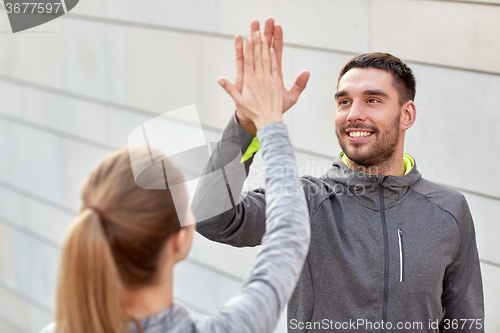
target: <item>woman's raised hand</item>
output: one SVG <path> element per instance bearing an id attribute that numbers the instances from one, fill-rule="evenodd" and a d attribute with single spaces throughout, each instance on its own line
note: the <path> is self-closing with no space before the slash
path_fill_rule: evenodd
<path id="1" fill-rule="evenodd" d="M 264 34 L 267 40 L 267 47 L 274 49 L 276 55 L 278 67 L 278 73 L 281 81 L 283 102 L 282 105 L 282 112 L 284 113 L 296 103 L 300 95 L 305 88 L 310 75 L 308 71 L 302 71 L 297 77 L 294 83 L 290 89 L 286 89 L 283 82 L 283 78 L 281 64 L 283 49 L 283 31 L 281 26 L 275 23 L 273 18 L 269 17 L 265 20 Z M 245 73 L 244 68 L 244 61 L 243 38 L 238 34 L 235 38 L 236 73 L 235 74 L 234 85 L 228 80 L 221 77 L 218 81 L 223 86 L 234 86 L 238 92 L 242 92 Z M 236 114 L 239 124 L 248 132 L 255 136 L 257 129 L 254 124 L 237 106 Z M 253 20 L 250 26 L 250 36 L 253 37 L 256 32 L 259 31 L 259 21 Z M 227 92 L 229 88 L 225 88 Z"/>
<path id="2" fill-rule="evenodd" d="M 241 94 L 233 84 L 229 84 L 223 79 L 218 80 L 219 83 L 233 99 L 238 110 L 243 113 L 245 117 L 251 120 L 257 129 L 269 123 L 276 122 L 282 122 L 283 104 L 283 89 L 279 65 L 277 59 L 276 53 L 273 47 L 268 48 L 268 41 L 266 36 L 261 34 L 260 31 L 256 31 L 245 41 L 244 60 L 244 72 L 243 85 Z"/>

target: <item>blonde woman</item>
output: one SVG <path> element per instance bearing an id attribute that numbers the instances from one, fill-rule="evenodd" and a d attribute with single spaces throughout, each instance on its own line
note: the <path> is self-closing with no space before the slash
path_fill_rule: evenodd
<path id="1" fill-rule="evenodd" d="M 266 47 L 267 40 L 257 32 L 246 40 L 245 57 L 245 82 L 241 93 L 226 86 L 235 100 L 239 109 L 255 124 L 262 151 L 266 177 L 266 231 L 261 248 L 241 292 L 224 305 L 219 313 L 194 321 L 183 306 L 172 300 L 172 277 L 175 264 L 186 257 L 190 249 L 195 223 L 181 228 L 179 218 L 195 221 L 186 207 L 176 210 L 169 190 L 150 190 L 139 187 L 135 183 L 128 150 L 122 150 L 108 157 L 92 172 L 82 191 L 82 211 L 73 224 L 63 249 L 58 287 L 56 321 L 44 329 L 42 333 L 201 332 L 247 332 L 264 333 L 273 331 L 278 319 L 296 284 L 309 246 L 310 230 L 307 208 L 286 126 L 282 122 L 282 88 L 275 51 Z M 148 183 L 154 188 L 154 183 L 165 179 L 157 179 L 146 170 L 140 184 Z M 162 167 L 169 169 L 169 177 L 177 172 L 177 179 L 183 177 L 168 160 L 164 158 Z M 149 156 L 147 150 L 133 153 L 147 160 Z M 282 172 L 285 164 L 288 172 Z"/>

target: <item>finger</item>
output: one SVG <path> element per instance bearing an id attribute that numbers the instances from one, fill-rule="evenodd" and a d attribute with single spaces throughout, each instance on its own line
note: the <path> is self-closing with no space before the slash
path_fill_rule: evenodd
<path id="1" fill-rule="evenodd" d="M 273 48 L 275 49 L 278 65 L 280 68 L 280 75 L 282 78 L 281 69 L 282 60 L 283 44 L 283 33 L 282 28 L 279 24 L 275 24 L 274 29 L 274 35 Z"/>
<path id="2" fill-rule="evenodd" d="M 305 70 L 300 73 L 296 79 L 294 84 L 290 90 L 289 91 L 291 96 L 293 100 L 297 100 L 298 98 L 302 92 L 306 87 L 310 74 L 307 70 Z"/>
<path id="3" fill-rule="evenodd" d="M 268 17 L 265 22 L 264 35 L 266 36 L 267 40 L 267 44 L 268 49 L 270 46 L 271 48 L 272 42 L 274 31 L 274 19 L 270 17 Z"/>
<path id="4" fill-rule="evenodd" d="M 248 37 L 245 42 L 244 59 L 244 80 L 245 80 L 250 76 L 254 74 L 254 56 L 253 58 L 254 47 L 252 37 Z"/>
<path id="5" fill-rule="evenodd" d="M 240 104 L 241 98 L 241 94 L 231 82 L 223 78 L 218 78 L 218 82 L 224 89 L 233 99 L 236 105 Z"/>
<path id="6" fill-rule="evenodd" d="M 278 80 L 280 79 L 279 72 L 279 66 L 277 62 L 276 52 L 274 48 L 272 47 L 269 49 L 270 51 L 271 65 L 272 69 L 272 73 L 271 73 L 274 79 Z"/>
<path id="7" fill-rule="evenodd" d="M 241 92 L 242 90 L 243 84 L 244 68 L 243 45 L 243 41 L 241 36 L 240 35 L 236 35 L 235 40 L 235 48 L 236 64 L 235 85 L 237 89 Z"/>
<path id="8" fill-rule="evenodd" d="M 262 35 L 261 42 L 262 42 L 261 47 L 262 45 L 262 60 L 263 72 L 268 75 L 272 73 L 271 65 L 271 61 L 269 53 L 269 48 L 265 46 L 267 46 L 267 37 L 264 35 Z"/>
<path id="9" fill-rule="evenodd" d="M 251 21 L 250 30 L 250 36 L 252 36 L 255 32 L 260 30 L 260 24 L 258 20 L 253 20 Z"/>
<path id="10" fill-rule="evenodd" d="M 262 49 L 261 45 L 262 39 L 260 31 L 258 31 L 254 33 L 254 38 L 253 43 L 254 45 L 253 49 L 254 59 L 254 65 L 255 73 L 263 72 L 262 71 Z"/>

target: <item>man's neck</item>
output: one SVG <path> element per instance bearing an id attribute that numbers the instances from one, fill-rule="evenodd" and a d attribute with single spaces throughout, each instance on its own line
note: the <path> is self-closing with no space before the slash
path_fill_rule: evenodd
<path id="1" fill-rule="evenodd" d="M 404 158 L 403 154 L 398 154 L 389 160 L 382 163 L 376 165 L 368 166 L 360 165 L 350 159 L 346 156 L 347 165 L 351 168 L 357 171 L 370 174 L 402 176 L 405 174 L 406 168 L 405 170 Z"/>

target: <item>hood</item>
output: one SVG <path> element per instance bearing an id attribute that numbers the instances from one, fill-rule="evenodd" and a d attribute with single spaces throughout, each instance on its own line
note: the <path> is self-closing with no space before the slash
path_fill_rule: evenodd
<path id="1" fill-rule="evenodd" d="M 406 175 L 400 176 L 387 176 L 360 172 L 352 169 L 343 162 L 340 153 L 332 163 L 332 167 L 327 171 L 325 181 L 331 186 L 337 195 L 341 192 L 347 195 L 355 196 L 366 207 L 373 210 L 380 210 L 380 200 L 378 192 L 378 186 L 382 183 L 384 190 L 384 198 L 386 209 L 390 208 L 398 202 L 407 192 L 410 187 L 421 178 L 421 174 L 417 169 L 417 165 L 415 159 L 413 168 Z"/>

